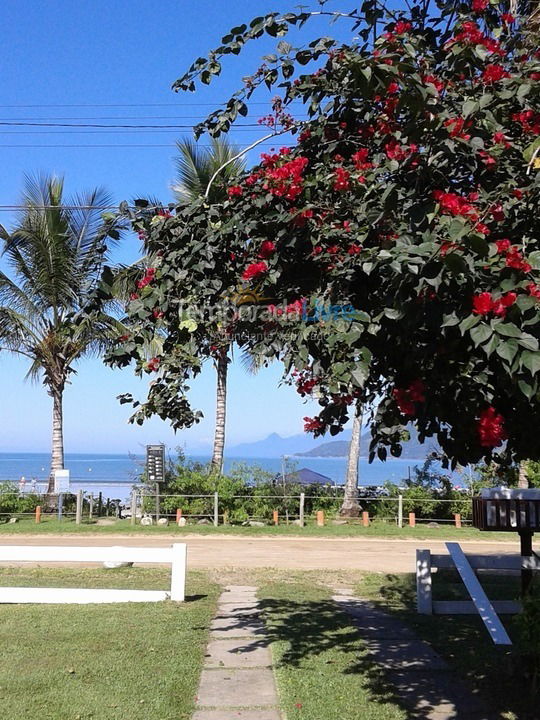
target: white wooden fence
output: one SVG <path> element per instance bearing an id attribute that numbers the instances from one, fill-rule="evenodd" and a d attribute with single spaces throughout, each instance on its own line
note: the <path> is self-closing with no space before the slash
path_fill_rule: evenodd
<path id="1" fill-rule="evenodd" d="M 52 588 L 18 587 L 0 587 L 0 603 L 42 603 L 77 604 L 131 602 L 156 602 L 168 599 L 182 603 L 185 597 L 186 559 L 186 543 L 177 543 L 168 548 L 119 547 L 75 547 L 53 546 L 0 546 L 0 563 L 29 562 L 35 563 L 49 562 L 93 563 L 98 562 L 130 562 L 150 564 L 171 564 L 171 585 L 169 591 L 132 590 L 120 589 Z"/>
<path id="2" fill-rule="evenodd" d="M 449 555 L 432 555 L 429 549 L 416 550 L 417 611 L 421 614 L 479 614 L 495 644 L 507 645 L 512 643 L 497 614 L 512 614 L 520 612 L 521 604 L 511 600 L 489 601 L 475 572 L 477 570 L 507 570 L 519 571 L 523 569 L 540 570 L 540 561 L 536 556 L 524 557 L 513 555 L 466 555 L 458 543 L 446 542 Z M 469 601 L 434 601 L 432 595 L 432 575 L 433 569 L 452 568 L 457 570 L 471 598 Z"/>

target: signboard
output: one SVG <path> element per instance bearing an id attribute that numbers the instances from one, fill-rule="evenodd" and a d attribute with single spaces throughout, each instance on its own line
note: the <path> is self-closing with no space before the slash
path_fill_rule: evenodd
<path id="1" fill-rule="evenodd" d="M 57 494 L 66 493 L 70 493 L 70 471 L 65 469 L 60 470 L 54 470 L 54 492 Z"/>
<path id="2" fill-rule="evenodd" d="M 162 483 L 165 479 L 165 447 L 162 443 L 157 445 L 147 445 L 147 477 L 149 481 L 156 483 Z"/>

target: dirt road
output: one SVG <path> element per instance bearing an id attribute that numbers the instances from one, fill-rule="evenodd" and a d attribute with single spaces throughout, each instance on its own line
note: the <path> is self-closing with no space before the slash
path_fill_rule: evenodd
<path id="1" fill-rule="evenodd" d="M 177 536 L 139 537 L 119 535 L 97 536 L 55 535 L 14 535 L 1 537 L 0 545 L 34 545 L 99 546 L 123 545 L 128 546 L 165 547 L 173 542 L 186 541 L 188 548 L 188 564 L 190 568 L 207 569 L 236 568 L 240 569 L 272 567 L 280 569 L 313 570 L 321 569 L 346 570 L 354 569 L 375 572 L 413 572 L 415 567 L 415 549 L 428 548 L 435 553 L 447 553 L 444 541 L 385 539 L 341 538 L 257 537 L 185 535 L 181 539 Z M 464 541 L 461 545 L 466 553 L 485 554 L 519 553 L 519 544 L 516 538 L 516 543 Z"/>

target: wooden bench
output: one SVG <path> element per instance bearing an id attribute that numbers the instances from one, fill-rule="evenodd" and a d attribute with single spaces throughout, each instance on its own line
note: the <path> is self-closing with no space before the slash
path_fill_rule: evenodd
<path id="1" fill-rule="evenodd" d="M 0 563 L 29 562 L 35 563 L 46 562 L 92 563 L 99 562 L 129 562 L 171 565 L 171 585 L 169 591 L 110 589 L 57 588 L 13 587 L 0 587 L 0 603 L 44 603 L 77 604 L 131 602 L 156 602 L 168 599 L 178 602 L 185 600 L 186 554 L 186 543 L 177 543 L 168 548 L 114 547 L 20 546 L 0 546 Z"/>

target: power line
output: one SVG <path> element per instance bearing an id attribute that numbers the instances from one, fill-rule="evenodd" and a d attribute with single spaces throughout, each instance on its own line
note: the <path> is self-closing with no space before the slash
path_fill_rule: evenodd
<path id="1" fill-rule="evenodd" d="M 224 103 L 207 103 L 191 102 L 189 103 L 175 102 L 173 103 L 143 103 L 121 104 L 84 103 L 82 104 L 1 104 L 0 108 L 125 108 L 168 107 L 216 107 Z M 259 101 L 255 102 L 249 101 L 249 106 L 260 106 L 258 105 L 271 106 L 270 102 Z"/>
<path id="2" fill-rule="evenodd" d="M 51 127 L 80 128 L 103 128 L 152 129 L 188 128 L 192 129 L 193 125 L 184 125 L 176 124 L 172 125 L 130 124 L 114 124 L 110 125 L 94 123 L 75 123 L 39 122 L 18 121 L 14 122 L 10 121 L 0 121 L 0 126 Z M 259 123 L 247 123 L 236 126 L 239 127 L 260 127 Z"/>
<path id="3" fill-rule="evenodd" d="M 177 148 L 175 144 L 115 144 L 43 144 L 39 145 L 33 144 L 4 144 L 0 143 L 0 149 L 9 148 L 97 148 L 168 148 L 172 149 Z M 259 147 L 275 147 L 276 143 L 265 142 L 267 143 L 260 143 Z M 212 146 L 208 144 L 198 144 L 198 147 L 211 148 Z"/>

